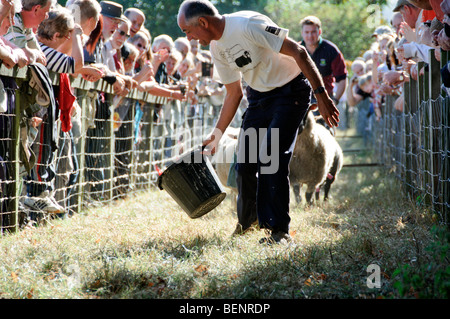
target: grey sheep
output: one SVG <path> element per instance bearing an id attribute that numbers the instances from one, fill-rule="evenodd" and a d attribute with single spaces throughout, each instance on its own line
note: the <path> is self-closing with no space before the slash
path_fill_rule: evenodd
<path id="1" fill-rule="evenodd" d="M 229 194 L 231 197 L 233 209 L 234 211 L 236 208 L 236 203 L 237 189 L 233 183 L 229 186 L 229 178 L 230 168 L 235 167 L 231 165 L 235 162 L 236 150 L 237 152 L 238 137 L 240 129 L 232 127 L 228 127 L 220 141 L 216 152 L 212 158 L 211 157 L 211 162 L 215 168 L 217 174 L 223 186 L 227 187 L 229 190 Z"/>
<path id="2" fill-rule="evenodd" d="M 324 186 L 325 195 L 324 200 L 328 199 L 330 187 L 343 166 L 343 156 L 342 151 L 338 143 L 332 134 L 323 125 L 316 123 L 313 113 L 309 111 L 303 123 L 300 127 L 290 165 L 290 173 L 289 177 L 291 182 L 297 203 L 301 202 L 300 190 L 302 185 L 306 184 L 307 188 L 305 194 L 305 199 L 308 204 L 312 204 L 313 198 L 313 193 L 316 192 L 316 199 L 318 199 L 320 188 Z"/>

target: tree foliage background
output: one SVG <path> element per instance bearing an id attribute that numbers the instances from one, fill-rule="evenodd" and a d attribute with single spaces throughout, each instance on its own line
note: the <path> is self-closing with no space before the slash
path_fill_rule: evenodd
<path id="1" fill-rule="evenodd" d="M 385 4 L 387 0 L 263 0 L 212 0 L 221 13 L 229 13 L 241 10 L 251 10 L 260 12 L 267 15 L 280 26 L 290 30 L 290 36 L 296 40 L 301 41 L 301 29 L 299 23 L 302 18 L 308 15 L 315 15 L 322 20 L 323 37 L 335 43 L 340 49 L 347 60 L 352 60 L 369 48 L 372 41 L 371 36 L 376 26 L 387 22 L 379 19 L 377 8 Z M 177 13 L 182 0 L 115 0 L 126 8 L 135 7 L 143 11 L 146 16 L 145 26 L 151 33 L 153 38 L 161 34 L 168 34 L 174 39 L 184 35 L 178 27 L 177 22 Z M 61 0 L 64 4 L 66 0 Z"/>

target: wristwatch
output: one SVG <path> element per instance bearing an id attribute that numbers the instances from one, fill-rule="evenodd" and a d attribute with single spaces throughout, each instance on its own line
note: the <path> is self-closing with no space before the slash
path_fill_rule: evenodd
<path id="1" fill-rule="evenodd" d="M 325 92 L 325 88 L 322 86 L 319 87 L 312 92 L 315 94 L 319 94 Z"/>

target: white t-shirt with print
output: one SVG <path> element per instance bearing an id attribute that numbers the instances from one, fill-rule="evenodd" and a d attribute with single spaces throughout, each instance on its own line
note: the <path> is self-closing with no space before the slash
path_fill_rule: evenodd
<path id="1" fill-rule="evenodd" d="M 211 41 L 210 50 L 213 58 L 214 66 L 223 84 L 228 84 L 237 81 L 242 77 L 251 88 L 261 92 L 266 92 L 284 85 L 299 75 L 301 71 L 295 60 L 291 57 L 280 53 L 283 41 L 288 35 L 288 30 L 279 27 L 266 16 L 252 11 L 242 11 L 231 14 L 225 14 L 225 28 L 222 37 L 216 41 Z"/>

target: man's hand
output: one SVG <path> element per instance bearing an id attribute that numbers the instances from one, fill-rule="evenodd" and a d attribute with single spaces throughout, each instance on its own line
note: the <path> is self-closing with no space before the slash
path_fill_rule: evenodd
<path id="1" fill-rule="evenodd" d="M 185 95 L 180 91 L 177 91 L 173 90 L 171 95 L 172 99 L 183 101 L 185 101 L 187 99 Z"/>
<path id="2" fill-rule="evenodd" d="M 104 72 L 98 68 L 87 65 L 81 69 L 79 73 L 87 80 L 90 81 L 95 82 L 102 78 L 104 76 Z"/>
<path id="3" fill-rule="evenodd" d="M 399 85 L 405 81 L 405 77 L 403 72 L 395 71 L 389 71 L 385 73 L 383 77 L 385 82 L 390 85 L 396 86 Z"/>
<path id="4" fill-rule="evenodd" d="M 136 80 L 135 80 L 131 77 L 127 75 L 123 75 L 121 74 L 117 76 L 121 77 L 124 81 L 125 83 L 125 87 L 130 91 L 135 88 L 136 88 L 138 84 Z"/>
<path id="5" fill-rule="evenodd" d="M 336 127 L 338 126 L 339 118 L 339 112 L 334 103 L 332 99 L 325 93 L 321 93 L 323 94 L 316 94 L 317 103 L 319 112 L 322 116 L 326 123 L 331 127 Z"/>
<path id="6" fill-rule="evenodd" d="M 4 66 L 9 69 L 13 68 L 16 64 L 17 63 L 17 59 L 15 59 L 14 55 L 13 55 L 8 52 L 3 52 L 3 49 L 0 53 L 0 58 L 2 61 Z"/>
<path id="7" fill-rule="evenodd" d="M 400 29 L 400 33 L 402 33 L 408 42 L 416 42 L 416 34 L 414 30 L 405 22 L 401 22 Z"/>
<path id="8" fill-rule="evenodd" d="M 23 68 L 25 66 L 29 64 L 29 61 L 25 53 L 22 49 L 18 49 L 20 50 L 15 50 L 15 52 L 17 55 L 18 61 L 17 59 L 17 64 L 19 68 Z"/>
<path id="9" fill-rule="evenodd" d="M 393 94 L 393 88 L 389 85 L 385 83 L 382 83 L 380 87 L 378 92 L 384 95 L 389 95 Z"/>
<path id="10" fill-rule="evenodd" d="M 202 154 L 209 155 L 214 155 L 217 151 L 218 146 L 221 138 L 222 138 L 223 132 L 216 128 L 215 128 L 213 132 L 203 141 L 202 146 L 203 146 L 203 150 Z"/>
<path id="11" fill-rule="evenodd" d="M 120 76 L 116 76 L 116 80 L 113 85 L 113 89 L 115 93 L 115 94 L 120 95 L 124 94 L 125 86 L 125 82 Z"/>
<path id="12" fill-rule="evenodd" d="M 46 63 L 46 59 L 45 54 L 41 51 L 35 49 L 31 49 L 26 47 L 22 49 L 24 52 L 28 60 L 29 64 L 38 63 L 40 63 L 44 65 L 45 67 Z"/>
<path id="13" fill-rule="evenodd" d="M 402 64 L 403 66 L 404 71 L 409 74 L 411 73 L 411 69 L 416 63 L 415 61 L 411 60 L 406 60 L 406 62 Z"/>

